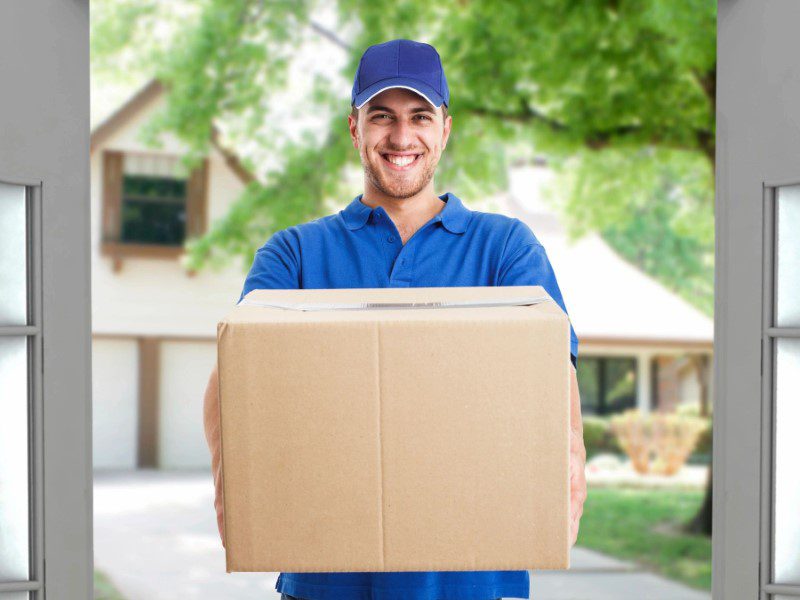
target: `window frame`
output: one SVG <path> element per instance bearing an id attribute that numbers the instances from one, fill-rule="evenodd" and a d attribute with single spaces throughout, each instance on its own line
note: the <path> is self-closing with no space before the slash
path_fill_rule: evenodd
<path id="1" fill-rule="evenodd" d="M 44 589 L 45 563 L 44 525 L 45 521 L 44 492 L 45 487 L 44 476 L 43 332 L 42 317 L 43 305 L 42 298 L 43 278 L 42 235 L 42 194 L 43 182 L 4 176 L 0 175 L 0 182 L 25 188 L 26 240 L 27 319 L 25 325 L 0 325 L 0 337 L 25 337 L 27 341 L 28 367 L 28 392 L 27 397 L 28 419 L 28 501 L 29 575 L 26 581 L 0 581 L 0 599 L 8 592 L 25 592 L 38 595 Z"/>
<path id="2" fill-rule="evenodd" d="M 610 388 L 607 384 L 607 374 L 608 363 L 615 360 L 626 361 L 631 361 L 633 364 L 633 404 L 630 408 L 636 408 L 638 405 L 637 393 L 639 380 L 639 375 L 637 367 L 637 357 L 634 355 L 603 355 L 599 354 L 585 356 L 582 360 L 596 361 L 598 368 L 598 386 L 597 411 L 591 411 L 591 407 L 587 405 L 582 405 L 585 414 L 605 418 L 615 414 L 620 414 L 621 411 L 609 412 L 608 410 L 607 395 Z"/>
<path id="3" fill-rule="evenodd" d="M 777 299 L 775 288 L 777 281 L 777 215 L 778 192 L 780 188 L 800 185 L 800 179 L 776 181 L 763 181 L 762 226 L 762 307 L 761 350 L 761 469 L 759 587 L 762 600 L 778 595 L 789 597 L 800 597 L 800 584 L 783 584 L 774 582 L 775 543 L 776 533 L 776 491 L 777 391 L 777 342 L 781 339 L 800 339 L 800 326 L 780 326 L 776 323 Z"/>
<path id="4" fill-rule="evenodd" d="M 190 173 L 187 180 L 186 215 L 186 226 L 183 246 L 123 242 L 121 238 L 122 218 L 122 191 L 125 163 L 125 158 L 130 152 L 120 150 L 104 149 L 101 154 L 102 184 L 100 254 L 112 259 L 112 268 L 115 273 L 121 270 L 123 259 L 130 258 L 159 259 L 176 260 L 184 254 L 186 242 L 206 233 L 208 216 L 208 188 L 210 165 L 209 157 L 204 157 Z"/>

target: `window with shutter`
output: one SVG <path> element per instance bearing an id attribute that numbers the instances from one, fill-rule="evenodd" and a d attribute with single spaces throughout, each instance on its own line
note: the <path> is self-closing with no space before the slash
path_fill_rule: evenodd
<path id="1" fill-rule="evenodd" d="M 124 257 L 140 257 L 162 259 L 175 259 L 182 254 L 185 240 L 204 234 L 206 226 L 208 175 L 208 159 L 204 159 L 187 175 L 178 157 L 156 154 L 148 154 L 107 150 L 103 155 L 103 186 L 102 253 L 112 258 L 115 271 L 120 269 Z"/>

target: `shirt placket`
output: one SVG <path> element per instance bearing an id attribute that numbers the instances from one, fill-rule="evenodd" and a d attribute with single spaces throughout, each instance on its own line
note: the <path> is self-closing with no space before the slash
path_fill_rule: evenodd
<path id="1" fill-rule="evenodd" d="M 413 272 L 415 252 L 415 248 L 424 234 L 425 229 L 433 225 L 433 221 L 428 223 L 415 233 L 409 241 L 404 245 L 398 231 L 393 223 L 382 209 L 376 208 L 371 215 L 379 244 L 383 247 L 383 251 L 388 263 L 389 287 L 410 287 L 413 277 Z"/>

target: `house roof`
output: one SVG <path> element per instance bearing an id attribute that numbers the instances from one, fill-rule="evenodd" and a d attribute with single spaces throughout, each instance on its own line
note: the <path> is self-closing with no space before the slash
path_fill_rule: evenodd
<path id="1" fill-rule="evenodd" d="M 528 167 L 512 170 L 510 192 L 500 197 L 503 212 L 527 223 L 545 249 L 552 264 L 576 333 L 580 340 L 611 344 L 673 345 L 711 348 L 713 341 L 713 320 L 620 256 L 598 234 L 589 234 L 571 243 L 555 212 L 540 197 L 540 186 L 552 175 L 545 169 Z"/>
<path id="2" fill-rule="evenodd" d="M 164 84 L 157 78 L 153 78 L 135 92 L 131 97 L 109 116 L 92 129 L 90 136 L 90 154 L 105 143 L 121 126 L 153 100 L 163 94 L 165 90 Z M 221 154 L 227 165 L 246 186 L 256 178 L 243 164 L 237 154 L 224 146 L 221 141 L 218 127 L 212 123 L 211 132 L 211 145 Z"/>

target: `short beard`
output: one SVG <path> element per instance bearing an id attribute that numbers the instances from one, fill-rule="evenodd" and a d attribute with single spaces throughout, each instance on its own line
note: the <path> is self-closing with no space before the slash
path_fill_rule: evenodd
<path id="1" fill-rule="evenodd" d="M 381 174 L 374 169 L 372 164 L 367 159 L 362 159 L 362 163 L 366 176 L 372 185 L 385 196 L 401 199 L 409 198 L 414 196 L 424 189 L 433 178 L 435 173 L 436 165 L 426 163 L 423 167 L 422 175 L 412 182 L 400 184 L 400 187 L 394 186 L 394 189 L 389 189 L 381 180 Z"/>

